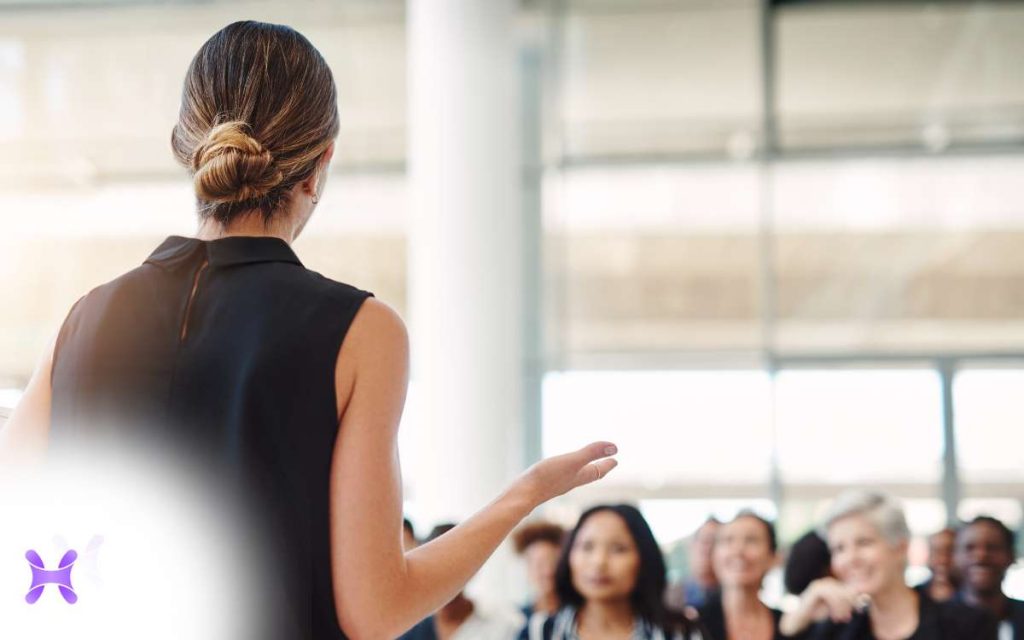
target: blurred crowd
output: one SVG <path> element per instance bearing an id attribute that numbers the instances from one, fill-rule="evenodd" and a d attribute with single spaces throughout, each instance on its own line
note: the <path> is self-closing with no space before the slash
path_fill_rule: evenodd
<path id="1" fill-rule="evenodd" d="M 570 531 L 550 522 L 536 521 L 525 524 L 513 536 L 514 549 L 524 562 L 532 596 L 515 612 L 488 612 L 463 593 L 402 636 L 402 640 L 778 640 L 1024 640 L 1024 602 L 1009 598 L 1003 591 L 1004 577 L 1015 561 L 1016 534 L 1000 520 L 984 515 L 928 537 L 928 581 L 912 587 L 906 580 L 911 535 L 902 506 L 889 495 L 851 490 L 835 499 L 817 528 L 804 534 L 783 552 L 779 547 L 774 523 L 752 511 L 742 511 L 728 522 L 709 517 L 688 540 L 688 574 L 680 581 L 668 582 L 665 559 L 644 516 L 633 506 L 621 504 L 597 505 L 584 512 Z M 767 573 L 780 565 L 791 604 L 785 612 L 765 604 L 761 594 Z M 404 528 L 406 549 L 420 544 L 408 519 Z M 436 526 L 422 542 L 430 542 L 456 525 Z"/>

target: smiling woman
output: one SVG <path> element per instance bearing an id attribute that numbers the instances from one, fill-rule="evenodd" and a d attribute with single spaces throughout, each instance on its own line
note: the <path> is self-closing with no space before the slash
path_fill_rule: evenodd
<path id="1" fill-rule="evenodd" d="M 823 530 L 831 552 L 832 571 L 836 578 L 828 577 L 814 581 L 804 593 L 797 608 L 783 617 L 780 627 L 783 633 L 791 637 L 810 628 L 809 638 L 813 640 L 886 640 L 892 638 L 911 640 L 993 640 L 997 637 L 994 621 L 983 613 L 960 604 L 935 602 L 907 586 L 904 579 L 910 533 L 903 510 L 893 498 L 877 493 L 852 491 L 843 494 L 832 504 L 824 520 Z"/>
<path id="2" fill-rule="evenodd" d="M 714 596 L 700 609 L 700 616 L 712 635 L 717 639 L 770 640 L 778 636 L 778 623 L 782 612 L 771 609 L 761 602 L 759 595 L 765 575 L 776 563 L 777 542 L 774 524 L 752 512 L 747 511 L 741 513 L 720 528 L 715 539 L 713 553 L 713 567 L 721 586 L 721 593 Z"/>

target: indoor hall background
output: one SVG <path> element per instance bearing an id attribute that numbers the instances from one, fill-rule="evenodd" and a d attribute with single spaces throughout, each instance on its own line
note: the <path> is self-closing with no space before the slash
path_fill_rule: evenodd
<path id="1" fill-rule="evenodd" d="M 904 499 L 915 534 L 924 535 L 951 519 L 987 511 L 1019 527 L 1024 493 L 1024 409 L 1024 299 L 1022 295 L 1024 135 L 1024 2 L 760 2 L 752 0 L 535 0 L 522 3 L 519 15 L 524 224 L 533 225 L 525 278 L 531 313 L 525 327 L 523 462 L 597 434 L 617 440 L 629 454 L 605 484 L 552 505 L 548 515 L 568 520 L 591 500 L 638 500 L 669 551 L 710 512 L 723 516 L 750 504 L 778 518 L 784 540 L 810 526 L 822 503 L 848 485 L 879 487 Z M 192 231 L 190 186 L 167 148 L 183 70 L 199 44 L 215 29 L 242 16 L 292 24 L 320 47 L 339 80 L 342 127 L 331 185 L 298 250 L 308 267 L 374 291 L 416 325 L 408 304 L 409 241 L 407 12 L 402 2 L 0 2 L 0 300 L 0 405 L 13 406 L 39 354 L 75 298 L 140 261 L 163 235 Z M 417 440 L 416 380 L 402 437 L 409 512 L 424 529 L 436 513 L 417 501 L 417 477 L 437 472 L 436 454 Z"/>

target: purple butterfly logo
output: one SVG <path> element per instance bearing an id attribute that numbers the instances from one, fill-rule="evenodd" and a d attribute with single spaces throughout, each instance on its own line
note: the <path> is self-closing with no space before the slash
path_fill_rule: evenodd
<path id="1" fill-rule="evenodd" d="M 65 601 L 69 604 L 73 604 L 79 600 L 71 584 L 71 572 L 78 555 L 76 551 L 72 550 L 67 551 L 61 559 L 57 569 L 47 570 L 41 558 L 35 550 L 28 550 L 25 555 L 30 565 L 32 572 L 32 585 L 25 599 L 29 604 L 33 604 L 39 600 L 46 585 L 51 584 L 56 584 Z"/>

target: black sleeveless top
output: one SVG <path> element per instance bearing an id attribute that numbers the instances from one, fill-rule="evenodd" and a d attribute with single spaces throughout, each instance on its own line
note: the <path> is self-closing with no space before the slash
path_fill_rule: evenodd
<path id="1" fill-rule="evenodd" d="M 306 270 L 284 240 L 264 237 L 231 237 L 210 241 L 171 236 L 140 267 L 90 292 L 75 305 L 59 334 L 53 360 L 51 445 L 55 448 L 136 442 L 177 454 L 200 472 L 207 472 L 242 492 L 241 499 L 258 514 L 256 530 L 267 534 L 260 540 L 280 561 L 278 592 L 284 618 L 266 637 L 325 639 L 345 638 L 337 622 L 332 589 L 329 536 L 329 474 L 338 425 L 335 385 L 336 357 L 348 329 L 368 293 Z"/>

